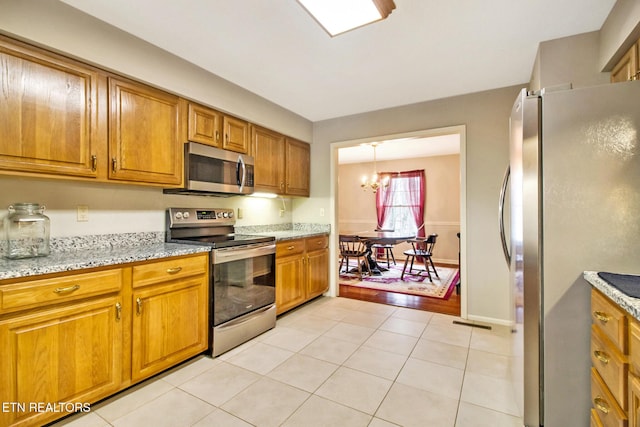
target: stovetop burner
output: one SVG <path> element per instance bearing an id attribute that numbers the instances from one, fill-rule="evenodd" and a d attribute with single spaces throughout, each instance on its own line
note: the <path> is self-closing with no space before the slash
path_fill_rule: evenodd
<path id="1" fill-rule="evenodd" d="M 167 213 L 166 230 L 166 242 L 209 245 L 213 248 L 221 248 L 262 243 L 274 242 L 276 237 L 241 234 L 234 234 L 235 215 L 233 210 L 220 208 L 212 209 L 178 208 L 168 208 Z"/>

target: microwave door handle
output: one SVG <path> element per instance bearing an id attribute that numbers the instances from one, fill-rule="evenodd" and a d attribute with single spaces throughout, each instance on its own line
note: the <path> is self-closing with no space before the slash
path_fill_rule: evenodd
<path id="1" fill-rule="evenodd" d="M 245 184 L 246 174 L 246 167 L 242 156 L 239 156 L 238 160 L 237 169 L 237 181 L 239 185 L 239 191 L 242 192 Z M 241 169 L 241 174 L 240 172 Z"/>

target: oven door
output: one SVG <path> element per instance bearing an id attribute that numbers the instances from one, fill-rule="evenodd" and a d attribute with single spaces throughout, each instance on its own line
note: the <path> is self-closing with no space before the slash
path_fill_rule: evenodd
<path id="1" fill-rule="evenodd" d="M 213 326 L 217 326 L 258 309 L 275 303 L 275 243 L 246 245 L 213 250 Z"/>

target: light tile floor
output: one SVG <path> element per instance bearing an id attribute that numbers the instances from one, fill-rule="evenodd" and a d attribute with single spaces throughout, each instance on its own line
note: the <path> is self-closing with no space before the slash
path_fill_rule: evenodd
<path id="1" fill-rule="evenodd" d="M 504 427 L 520 426 L 513 388 L 508 380 L 511 343 L 511 332 L 505 327 L 493 326 L 491 330 L 453 324 L 456 317 L 343 298 L 322 297 L 279 318 L 276 328 L 215 359 L 199 357 L 91 407 L 91 412 L 63 420 L 56 425 L 81 426 L 230 426 L 337 426 Z"/>

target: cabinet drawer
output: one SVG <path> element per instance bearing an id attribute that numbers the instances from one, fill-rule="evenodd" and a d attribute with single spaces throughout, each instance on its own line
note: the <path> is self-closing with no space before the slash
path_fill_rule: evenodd
<path id="1" fill-rule="evenodd" d="M 290 240 L 278 243 L 277 242 L 276 249 L 276 257 L 283 257 L 302 253 L 305 249 L 305 241 L 302 239 L 297 239 L 295 240 Z"/>
<path id="2" fill-rule="evenodd" d="M 592 325 L 591 346 L 591 362 L 607 385 L 609 390 L 621 407 L 626 410 L 628 405 L 627 394 L 627 382 L 628 366 L 624 356 L 619 353 L 603 335 L 600 330 L 596 325 Z"/>
<path id="3" fill-rule="evenodd" d="M 315 237 L 310 237 L 306 239 L 306 250 L 309 251 L 324 249 L 328 247 L 328 236 L 319 236 Z"/>
<path id="4" fill-rule="evenodd" d="M 600 329 L 612 342 L 622 354 L 628 354 L 627 331 L 627 319 L 623 311 L 607 298 L 595 290 L 592 290 L 591 307 L 591 315 L 593 324 L 597 325 Z"/>
<path id="5" fill-rule="evenodd" d="M 196 256 L 172 258 L 162 261 L 154 262 L 133 267 L 133 288 L 137 288 L 165 281 L 180 279 L 182 278 L 206 273 L 209 261 L 208 253 Z"/>
<path id="6" fill-rule="evenodd" d="M 122 268 L 102 271 L 70 275 L 60 277 L 23 282 L 0 287 L 1 302 L 2 312 L 11 311 L 76 300 L 87 297 L 121 291 L 123 282 Z"/>
<path id="7" fill-rule="evenodd" d="M 604 427 L 627 427 L 627 418 L 624 412 L 617 403 L 609 391 L 596 369 L 591 367 L 591 403 Z"/>

